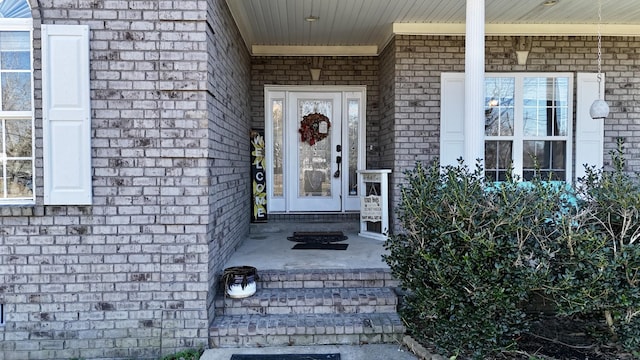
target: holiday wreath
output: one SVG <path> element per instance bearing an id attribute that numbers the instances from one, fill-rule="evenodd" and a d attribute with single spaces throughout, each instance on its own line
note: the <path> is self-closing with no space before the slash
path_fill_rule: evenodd
<path id="1" fill-rule="evenodd" d="M 327 137 L 331 124 L 329 120 L 325 115 L 318 113 L 312 113 L 304 116 L 300 124 L 299 132 L 301 135 L 301 142 L 308 142 L 311 146 Z"/>

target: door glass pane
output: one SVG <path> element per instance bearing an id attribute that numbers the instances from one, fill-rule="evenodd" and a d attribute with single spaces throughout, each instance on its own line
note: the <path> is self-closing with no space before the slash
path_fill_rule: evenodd
<path id="1" fill-rule="evenodd" d="M 487 181 L 505 181 L 507 172 L 512 166 L 512 141 L 485 141 L 485 177 Z"/>
<path id="2" fill-rule="evenodd" d="M 567 136 L 568 128 L 568 86 L 569 80 L 566 78 L 551 78 L 542 77 L 538 78 L 524 78 L 524 136 Z"/>
<path id="3" fill-rule="evenodd" d="M 538 169 L 541 177 L 544 181 L 545 179 L 565 181 L 566 175 L 566 141 L 523 141 L 523 176 L 525 180 L 531 180 Z"/>
<path id="4" fill-rule="evenodd" d="M 298 138 L 299 180 L 298 197 L 315 196 L 331 197 L 331 184 L 332 146 L 330 134 L 333 130 L 330 124 L 333 105 L 331 101 L 323 100 L 298 100 L 299 134 Z M 304 142 L 302 136 L 306 137 Z"/>
<path id="5" fill-rule="evenodd" d="M 284 163 L 283 158 L 284 139 L 283 126 L 283 100 L 274 100 L 272 103 L 273 136 L 273 193 L 273 197 L 283 197 L 283 167 Z"/>
<path id="6" fill-rule="evenodd" d="M 349 195 L 353 196 L 358 195 L 357 176 L 358 145 L 358 133 L 360 114 L 359 100 L 348 100 L 348 137 L 349 145 L 348 177 Z"/>
<path id="7" fill-rule="evenodd" d="M 515 82 L 514 78 L 487 78 L 485 81 L 485 136 L 510 136 L 514 134 L 514 88 Z"/>

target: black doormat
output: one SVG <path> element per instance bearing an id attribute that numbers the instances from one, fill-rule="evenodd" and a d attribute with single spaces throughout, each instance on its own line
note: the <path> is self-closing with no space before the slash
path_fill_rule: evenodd
<path id="1" fill-rule="evenodd" d="M 300 243 L 293 246 L 292 249 L 299 250 L 347 250 L 348 244 L 325 243 Z"/>
<path id="2" fill-rule="evenodd" d="M 270 354 L 265 355 L 251 354 L 236 354 L 232 355 L 231 360 L 340 360 L 340 354 L 334 354 Z"/>
<path id="3" fill-rule="evenodd" d="M 311 243 L 329 243 L 343 241 L 349 238 L 340 231 L 318 231 L 316 232 L 294 232 L 292 236 L 287 238 L 288 240 L 296 242 Z"/>

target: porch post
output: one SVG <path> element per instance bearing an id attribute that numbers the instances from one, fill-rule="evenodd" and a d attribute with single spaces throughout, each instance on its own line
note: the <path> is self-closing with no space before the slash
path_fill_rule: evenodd
<path id="1" fill-rule="evenodd" d="M 484 95 L 485 37 L 485 0 L 466 0 L 466 27 L 465 50 L 465 99 L 464 126 L 465 138 L 464 145 L 464 162 L 473 169 L 476 159 L 484 159 Z"/>

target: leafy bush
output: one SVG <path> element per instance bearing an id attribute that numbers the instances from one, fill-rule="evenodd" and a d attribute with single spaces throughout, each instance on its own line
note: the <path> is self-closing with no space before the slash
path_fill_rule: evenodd
<path id="1" fill-rule="evenodd" d="M 617 150 L 612 153 L 613 171 L 605 171 L 587 168 L 586 176 L 578 182 L 579 210 L 571 216 L 563 218 L 558 228 L 562 234 L 559 238 L 557 253 L 550 284 L 545 290 L 555 298 L 559 312 L 566 314 L 581 314 L 602 313 L 609 327 L 612 341 L 619 340 L 624 348 L 640 356 L 640 191 L 640 185 L 637 179 L 625 172 L 625 163 L 623 153 L 623 142 L 619 139 Z"/>
<path id="2" fill-rule="evenodd" d="M 200 358 L 204 352 L 204 348 L 201 348 L 197 349 L 186 349 L 179 352 L 162 357 L 162 360 L 196 360 L 200 359 Z"/>
<path id="3" fill-rule="evenodd" d="M 482 168 L 478 167 L 472 172 L 463 164 L 442 169 L 436 163 L 426 168 L 419 162 L 414 169 L 405 173 L 407 182 L 401 189 L 402 199 L 397 210 L 403 232 L 391 234 L 385 246 L 390 252 L 385 258 L 394 275 L 409 292 L 403 311 L 410 332 L 419 339 L 426 339 L 437 346 L 441 352 L 449 354 L 460 353 L 479 358 L 514 346 L 516 337 L 528 328 L 528 320 L 522 306 L 534 290 L 540 288 L 548 278 L 550 259 L 554 256 L 551 245 L 557 235 L 553 220 L 569 205 L 565 187 L 536 179 L 524 186 L 509 175 L 507 182 L 485 184 Z"/>

